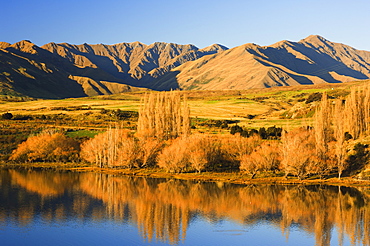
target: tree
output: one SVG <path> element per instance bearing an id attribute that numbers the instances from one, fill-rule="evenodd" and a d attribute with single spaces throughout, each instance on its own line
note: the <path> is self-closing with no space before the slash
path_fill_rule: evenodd
<path id="1" fill-rule="evenodd" d="M 347 152 L 347 148 L 346 133 L 348 134 L 345 130 L 343 122 L 343 120 L 345 116 L 344 106 L 341 99 L 339 99 L 335 101 L 335 105 L 333 117 L 334 132 L 334 136 L 336 140 L 335 145 L 335 152 L 336 166 L 338 173 L 338 178 L 340 179 L 344 170 L 348 169 L 348 162 L 346 162 Z"/>
<path id="2" fill-rule="evenodd" d="M 243 137 L 239 134 L 235 134 L 234 136 L 225 137 L 221 139 L 221 144 L 222 150 L 227 159 L 231 162 L 236 164 L 239 168 L 241 160 L 244 155 L 248 155 L 252 153 L 258 145 L 259 146 L 262 142 L 262 138 L 258 135 L 251 135 L 253 136 L 247 138 Z"/>
<path id="3" fill-rule="evenodd" d="M 183 136 L 171 141 L 169 145 L 163 149 L 162 153 L 158 157 L 158 166 L 170 172 L 196 171 L 199 172 L 206 170 L 210 168 L 213 168 L 214 164 L 219 162 L 222 163 L 222 158 L 221 149 L 219 144 L 214 137 L 208 135 L 202 134 L 194 134 L 196 135 Z"/>
<path id="4" fill-rule="evenodd" d="M 172 91 L 170 92 L 166 92 L 146 94 L 142 101 L 142 105 L 139 111 L 139 115 L 137 133 L 142 136 L 145 135 L 155 137 L 161 140 L 174 139 L 182 135 L 186 135 L 190 134 L 190 120 L 189 116 L 190 112 L 184 95 L 182 98 L 180 91 Z"/>
<path id="5" fill-rule="evenodd" d="M 282 165 L 285 172 L 285 175 L 292 174 L 298 177 L 298 179 L 302 179 L 312 172 L 312 163 L 316 161 L 315 139 L 313 130 L 300 128 L 290 132 L 283 132 L 282 138 L 283 148 L 283 152 Z"/>
<path id="6" fill-rule="evenodd" d="M 329 152 L 331 151 L 329 143 L 333 141 L 332 118 L 332 107 L 329 101 L 326 93 L 322 93 L 321 103 L 315 115 L 314 128 L 315 142 L 315 146 L 317 161 L 313 163 L 316 173 L 321 176 L 329 172 L 332 167 L 331 162 L 331 156 Z"/>
<path id="7" fill-rule="evenodd" d="M 252 180 L 259 171 L 266 171 L 277 170 L 280 162 L 279 143 L 270 141 L 268 142 L 264 142 L 259 146 L 250 154 L 246 154 L 241 157 L 240 169 L 247 172 L 252 174 Z"/>
<path id="8" fill-rule="evenodd" d="M 158 156 L 158 163 L 157 161 L 158 166 L 164 169 L 169 172 L 173 172 L 178 173 L 182 172 L 189 168 L 190 163 L 187 152 L 187 147 L 185 143 L 184 145 L 184 137 L 179 137 L 179 138 L 172 140 L 170 144 L 164 148 L 160 154 Z"/>
<path id="9" fill-rule="evenodd" d="M 12 114 L 8 112 L 1 115 L 1 117 L 2 119 L 9 120 L 13 118 L 13 114 Z"/>
<path id="10" fill-rule="evenodd" d="M 87 161 L 91 163 L 95 163 L 99 167 L 124 167 L 129 168 L 138 167 L 140 162 L 140 150 L 138 142 L 131 134 L 128 130 L 117 128 L 110 128 L 105 132 L 97 135 L 93 138 L 84 142 L 81 147 L 81 157 Z"/>

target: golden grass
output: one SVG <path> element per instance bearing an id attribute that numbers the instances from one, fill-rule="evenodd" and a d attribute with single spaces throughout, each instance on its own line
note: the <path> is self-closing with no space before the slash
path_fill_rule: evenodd
<path id="1" fill-rule="evenodd" d="M 298 103 L 298 98 L 307 97 L 310 93 L 326 91 L 330 94 L 344 91 L 348 91 L 351 86 L 360 86 L 370 81 L 358 81 L 350 83 L 334 84 L 308 85 L 285 87 L 279 87 L 259 89 L 241 90 L 199 91 L 185 91 L 193 118 L 237 120 L 244 126 L 252 128 L 275 126 L 290 128 L 310 124 L 311 118 L 285 119 L 281 116 L 294 107 L 304 108 L 308 106 L 303 102 Z M 0 101 L 0 114 L 7 112 L 23 115 L 58 114 L 62 113 L 68 115 L 77 116 L 86 112 L 98 113 L 102 109 L 120 109 L 126 111 L 138 111 L 140 104 L 140 100 L 144 92 L 135 92 L 133 93 L 126 93 L 108 96 L 101 96 L 82 98 L 74 98 L 58 100 L 39 100 L 23 102 L 14 102 Z M 81 107 L 86 110 L 68 110 L 60 109 L 60 107 L 68 108 Z M 254 120 L 248 119 L 249 114 L 255 116 Z"/>

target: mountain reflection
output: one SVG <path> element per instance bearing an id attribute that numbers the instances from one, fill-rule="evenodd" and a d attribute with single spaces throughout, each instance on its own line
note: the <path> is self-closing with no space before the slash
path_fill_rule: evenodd
<path id="1" fill-rule="evenodd" d="M 316 245 L 330 245 L 331 233 L 335 227 L 341 238 L 347 236 L 353 244 L 370 245 L 370 220 L 369 189 L 331 186 L 249 185 L 247 186 L 216 182 L 200 183 L 196 182 L 166 179 L 150 179 L 135 177 L 115 176 L 102 174 L 22 170 L 0 170 L 0 223 L 11 220 L 23 225 L 30 223 L 38 216 L 49 222 L 67 220 L 72 217 L 87 220 L 99 221 L 107 218 L 120 222 L 136 224 L 144 239 L 149 242 L 158 241 L 176 244 L 185 239 L 187 230 L 192 221 L 200 217 L 213 222 L 224 220 L 231 220 L 244 225 L 252 225 L 264 221 L 273 226 L 280 228 L 283 234 L 288 237 L 290 229 L 294 227 L 315 235 Z"/>

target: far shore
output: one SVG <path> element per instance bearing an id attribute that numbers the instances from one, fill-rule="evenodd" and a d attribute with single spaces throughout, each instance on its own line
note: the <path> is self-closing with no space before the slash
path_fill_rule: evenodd
<path id="1" fill-rule="evenodd" d="M 336 177 L 321 179 L 311 177 L 306 179 L 300 180 L 293 176 L 289 176 L 286 178 L 280 174 L 276 176 L 261 174 L 252 179 L 251 179 L 249 174 L 237 171 L 224 172 L 178 173 L 170 173 L 158 168 L 134 169 L 106 168 L 102 168 L 76 163 L 25 163 L 19 164 L 2 162 L 0 164 L 0 168 L 16 169 L 17 168 L 31 170 L 51 170 L 60 171 L 83 172 L 90 172 L 114 175 L 130 176 L 135 177 L 162 178 L 170 179 L 187 180 L 206 182 L 218 182 L 249 185 L 254 184 L 266 184 L 270 185 L 274 184 L 281 185 L 330 185 L 341 186 L 364 187 L 370 187 L 370 180 L 366 180 L 350 177 L 343 177 L 339 179 Z"/>

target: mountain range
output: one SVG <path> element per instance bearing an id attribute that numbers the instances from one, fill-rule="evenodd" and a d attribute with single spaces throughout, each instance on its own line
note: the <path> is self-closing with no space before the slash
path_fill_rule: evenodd
<path id="1" fill-rule="evenodd" d="M 101 44 L 88 44 L 74 45 L 66 43 L 49 43 L 40 47 L 26 40 L 11 44 L 4 42 L 0 42 L 0 94 L 7 95 L 27 96 L 38 98 L 58 98 L 90 96 L 112 94 L 145 89 L 160 90 L 180 89 L 185 90 L 203 90 L 244 89 L 305 84 L 334 83 L 340 83 L 370 78 L 370 52 L 358 50 L 347 45 L 332 42 L 320 36 L 313 35 L 297 42 L 293 42 L 284 40 L 269 46 L 261 46 L 250 43 L 230 49 L 224 46 L 217 44 L 201 49 L 193 45 L 182 45 L 170 43 L 158 42 L 148 45 L 138 42 L 109 45 Z"/>

